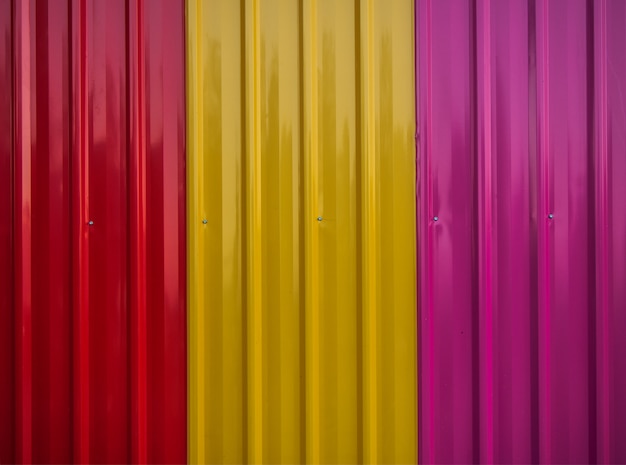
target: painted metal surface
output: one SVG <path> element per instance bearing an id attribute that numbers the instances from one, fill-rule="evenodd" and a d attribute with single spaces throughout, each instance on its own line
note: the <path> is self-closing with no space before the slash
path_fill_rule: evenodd
<path id="1" fill-rule="evenodd" d="M 626 367 L 623 362 L 626 351 L 626 260 L 626 211 L 622 205 L 626 194 L 626 116 L 624 112 L 626 5 L 622 0 L 477 0 L 418 0 L 419 201 L 420 357 L 420 461 L 424 463 L 623 463 L 626 459 Z"/>
<path id="2" fill-rule="evenodd" d="M 15 452 L 15 426 L 13 421 L 15 417 L 15 385 L 14 380 L 15 343 L 15 316 L 13 310 L 14 289 L 13 270 L 13 224 L 11 220 L 13 212 L 12 192 L 12 173 L 13 159 L 12 155 L 13 135 L 12 112 L 13 73 L 12 58 L 13 47 L 12 24 L 12 10 L 10 2 L 1 2 L 0 7 L 0 95 L 0 107 L 6 110 L 0 112 L 0 379 L 6 380 L 0 383 L 0 462 L 5 463 L 14 462 Z"/>
<path id="3" fill-rule="evenodd" d="M 181 1 L 65 0 L 16 0 L 0 6 L 2 103 L 12 111 L 3 113 L 1 122 L 0 211 L 2 353 L 0 363 L 2 397 L 0 463 L 74 463 L 184 462 L 186 457 L 186 326 L 184 40 L 184 5 Z"/>
<path id="4" fill-rule="evenodd" d="M 254 0 L 231 1 L 187 0 L 189 391 L 189 459 L 191 463 L 415 463 L 417 451 L 416 334 L 414 34 L 412 0 L 359 2 Z"/>

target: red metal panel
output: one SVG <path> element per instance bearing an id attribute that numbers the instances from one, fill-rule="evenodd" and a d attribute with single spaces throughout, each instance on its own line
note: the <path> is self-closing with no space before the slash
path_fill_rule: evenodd
<path id="1" fill-rule="evenodd" d="M 626 458 L 626 403 L 618 393 L 626 390 L 626 338 L 626 292 L 623 285 L 626 279 L 626 214 L 622 199 L 626 198 L 626 121 L 623 98 L 626 82 L 626 60 L 622 51 L 626 38 L 626 5 L 620 0 L 477 0 L 418 0 L 418 18 L 420 197 L 419 201 L 420 247 L 420 458 L 423 463 L 501 463 L 518 462 L 567 463 L 624 462 Z"/>
<path id="2" fill-rule="evenodd" d="M 185 181 L 186 177 L 185 158 L 186 149 L 185 108 L 184 2 L 177 0 L 143 0 L 145 32 L 145 94 L 143 101 L 145 108 L 146 193 L 147 203 L 145 212 L 147 233 L 145 245 L 147 253 L 146 267 L 147 299 L 147 423 L 148 427 L 147 458 L 149 462 L 174 463 L 186 462 L 187 434 L 187 381 L 186 360 L 187 354 L 186 331 L 186 230 Z"/>
<path id="3" fill-rule="evenodd" d="M 67 412 L 71 411 L 71 352 L 70 199 L 70 145 L 69 14 L 69 3 L 49 0 L 30 3 L 30 21 L 25 34 L 30 34 L 30 114 L 31 128 L 30 139 L 24 142 L 30 144 L 31 168 L 30 176 L 31 192 L 31 267 L 30 271 L 32 307 L 32 396 L 30 400 L 32 411 L 31 451 L 24 450 L 24 458 L 30 453 L 33 463 L 64 463 L 71 460 L 71 420 Z M 27 102 L 23 100 L 25 111 Z"/>
<path id="4" fill-rule="evenodd" d="M 13 188 L 14 216 L 13 220 L 14 240 L 14 265 L 15 351 L 15 391 L 16 419 L 15 423 L 16 445 L 16 461 L 24 463 L 32 463 L 32 277 L 32 262 L 31 258 L 32 246 L 32 153 L 31 100 L 33 92 L 30 25 L 33 20 L 31 16 L 31 3 L 23 1 L 13 5 L 14 98 L 13 113 L 14 130 L 13 143 L 14 162 L 13 173 Z"/>
<path id="5" fill-rule="evenodd" d="M 89 460 L 102 463 L 118 463 L 129 462 L 130 440 L 130 379 L 129 284 L 128 279 L 129 259 L 129 195 L 128 180 L 129 146 L 128 81 L 126 19 L 126 2 L 121 0 L 87 2 L 86 23 L 86 76 L 80 76 L 87 80 L 87 109 L 85 117 L 87 125 L 88 191 L 89 231 L 89 267 L 88 271 L 89 313 L 89 347 L 80 346 L 80 350 L 89 350 Z"/>
<path id="6" fill-rule="evenodd" d="M 15 433 L 14 429 L 15 407 L 14 360 L 15 356 L 14 343 L 13 284 L 13 249 L 12 230 L 13 226 L 12 177 L 12 90 L 13 73 L 12 58 L 12 10 L 10 2 L 0 2 L 0 106 L 3 110 L 0 114 L 0 381 L 0 442 L 0 463 L 15 463 Z"/>
<path id="7" fill-rule="evenodd" d="M 184 107 L 184 6 L 182 1 L 102 0 L 17 0 L 1 4 L 0 21 L 2 36 L 2 98 L 14 116 L 1 120 L 0 214 L 9 219 L 0 226 L 2 330 L 1 376 L 13 382 L 2 384 L 0 462 L 71 463 L 180 463 L 186 461 L 186 387 Z"/>

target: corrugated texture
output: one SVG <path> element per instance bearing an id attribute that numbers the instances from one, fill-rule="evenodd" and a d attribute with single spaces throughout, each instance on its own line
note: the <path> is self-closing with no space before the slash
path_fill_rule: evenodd
<path id="1" fill-rule="evenodd" d="M 184 40 L 184 3 L 167 0 L 96 0 L 18 0 L 0 5 L 2 102 L 0 179 L 1 315 L 2 339 L 1 374 L 0 462 L 71 463 L 184 462 L 186 453 L 186 335 Z"/>
<path id="2" fill-rule="evenodd" d="M 414 35 L 412 1 L 257 0 L 227 1 L 188 0 L 187 7 L 189 310 L 189 455 L 191 463 L 374 463 L 415 462 L 417 453 L 416 340 Z"/>
<path id="3" fill-rule="evenodd" d="M 626 462 L 626 364 L 626 285 L 626 183 L 626 115 L 624 111 L 626 3 L 621 0 L 418 0 L 419 99 L 420 387 L 420 458 L 423 463 L 587 463 Z"/>
<path id="4" fill-rule="evenodd" d="M 1 2 L 0 10 L 0 107 L 6 110 L 0 112 L 0 219 L 0 280 L 0 379 L 4 380 L 0 385 L 0 462 L 5 463 L 13 462 L 15 454 L 15 430 L 14 426 L 15 410 L 15 396 L 14 369 L 15 347 L 14 342 L 15 328 L 13 306 L 14 293 L 13 272 L 13 224 L 11 220 L 13 204 L 12 171 L 13 162 L 12 151 L 13 130 L 12 121 L 12 49 L 12 11 L 10 2 Z"/>

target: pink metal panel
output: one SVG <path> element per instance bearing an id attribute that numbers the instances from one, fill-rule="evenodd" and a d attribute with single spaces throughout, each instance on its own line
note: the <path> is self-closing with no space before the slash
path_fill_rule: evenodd
<path id="1" fill-rule="evenodd" d="M 593 380 L 598 397 L 598 413 L 596 434 L 598 461 L 626 462 L 626 399 L 623 394 L 626 390 L 626 300 L 626 211 L 624 204 L 626 197 L 626 104 L 625 98 L 626 68 L 626 55 L 623 48 L 626 43 L 626 3 L 619 0 L 593 2 L 594 30 L 594 86 L 593 109 L 595 114 L 593 146 L 596 154 L 593 165 L 595 173 L 593 198 L 596 220 L 594 229 L 596 262 L 595 269 L 596 287 L 595 292 L 596 316 L 596 376 Z"/>
<path id="2" fill-rule="evenodd" d="M 0 5 L 0 101 L 11 111 L 0 119 L 0 253 L 0 320 L 2 333 L 0 371 L 3 381 L 0 393 L 0 462 L 33 463 L 182 463 L 186 458 L 185 186 L 184 139 L 184 4 L 175 0 L 16 0 Z"/>
<path id="3" fill-rule="evenodd" d="M 429 463 L 518 462 L 573 463 L 626 461 L 626 402 L 619 393 L 626 391 L 626 290 L 626 211 L 622 205 L 626 194 L 626 122 L 625 109 L 626 61 L 622 50 L 626 39 L 626 4 L 620 0 L 476 0 L 417 0 L 417 21 L 419 142 L 420 344 L 420 460 Z"/>

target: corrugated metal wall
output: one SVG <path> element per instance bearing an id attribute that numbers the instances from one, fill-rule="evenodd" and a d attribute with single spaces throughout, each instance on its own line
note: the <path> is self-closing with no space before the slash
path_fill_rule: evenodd
<path id="1" fill-rule="evenodd" d="M 226 1 L 187 0 L 189 312 L 189 456 L 192 463 L 375 463 L 408 463 L 416 461 L 417 414 L 416 393 L 415 148 L 413 1 L 256 0 Z"/>
<path id="2" fill-rule="evenodd" d="M 4 110 L 0 122 L 0 248 L 1 349 L 0 354 L 0 462 L 71 463 L 185 462 L 186 456 L 186 339 L 184 17 L 183 2 L 164 0 L 19 0 L 0 2 L 0 97 Z"/>
<path id="3" fill-rule="evenodd" d="M 622 463 L 626 461 L 626 365 L 626 208 L 626 115 L 623 108 L 626 77 L 626 3 L 621 0 L 422 0 L 418 2 L 420 195 L 419 207 L 420 279 L 420 461 L 448 463 Z"/>
<path id="4" fill-rule="evenodd" d="M 0 462 L 71 462 L 334 463 L 415 462 L 419 399 L 420 461 L 445 463 L 508 462 L 626 462 L 626 370 L 622 360 L 626 354 L 626 209 L 626 114 L 624 110 L 626 2 L 618 0 L 416 0 L 302 0 L 17 0 L 0 2 L 0 158 L 0 458 Z M 418 352 L 416 306 L 420 316 Z"/>
<path id="5" fill-rule="evenodd" d="M 11 4 L 3 1 L 0 5 L 0 95 L 0 107 L 7 110 L 0 112 L 0 219 L 0 279 L 0 379 L 4 380 L 0 384 L 0 462 L 14 462 L 14 451 L 15 437 L 14 430 L 15 406 L 14 359 L 15 347 L 14 343 L 13 280 L 13 236 L 12 221 L 5 220 L 12 217 L 12 117 L 11 113 L 12 103 L 12 30 Z"/>

